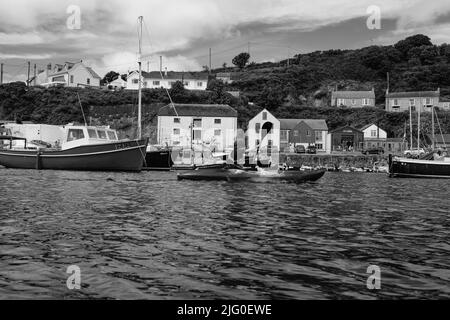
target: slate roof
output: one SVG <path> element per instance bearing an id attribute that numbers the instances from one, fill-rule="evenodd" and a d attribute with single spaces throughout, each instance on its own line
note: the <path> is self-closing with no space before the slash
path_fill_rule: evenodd
<path id="1" fill-rule="evenodd" d="M 437 91 L 415 91 L 413 92 L 390 92 L 385 96 L 388 98 L 401 98 L 430 97 L 439 97 L 441 92 Z"/>
<path id="2" fill-rule="evenodd" d="M 280 129 L 283 130 L 292 130 L 301 122 L 305 122 L 311 129 L 316 130 L 324 131 L 328 131 L 328 127 L 325 120 L 321 119 L 279 119 L 280 123 Z"/>
<path id="3" fill-rule="evenodd" d="M 158 116 L 171 116 L 176 117 L 178 112 L 178 116 L 208 117 L 237 117 L 238 114 L 236 110 L 228 105 L 219 105 L 197 104 L 174 104 L 173 108 L 172 104 L 163 107 L 158 111 Z M 175 113 L 174 107 L 176 111 Z"/>
<path id="4" fill-rule="evenodd" d="M 375 99 L 375 95 L 374 91 L 333 91 L 332 94 L 332 99 L 365 99 L 363 98 L 371 99 Z"/>

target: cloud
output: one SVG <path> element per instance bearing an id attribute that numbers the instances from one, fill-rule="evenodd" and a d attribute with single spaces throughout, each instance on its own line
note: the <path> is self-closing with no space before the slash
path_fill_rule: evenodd
<path id="1" fill-rule="evenodd" d="M 50 54 L 15 54 L 1 53 L 0 51 L 0 59 L 5 59 L 3 60 L 10 59 L 18 59 L 37 60 L 50 59 L 54 55 Z"/>

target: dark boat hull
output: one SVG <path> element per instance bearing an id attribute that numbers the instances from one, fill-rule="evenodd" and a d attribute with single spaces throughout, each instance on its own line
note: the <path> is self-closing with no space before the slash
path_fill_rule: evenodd
<path id="1" fill-rule="evenodd" d="M 43 150 L 39 151 L 31 150 L 0 150 L 0 164 L 6 168 L 50 170 L 68 170 L 91 171 L 140 171 L 142 168 L 148 139 L 144 139 L 137 141 L 130 141 L 83 146 L 61 151 Z"/>
<path id="2" fill-rule="evenodd" d="M 146 154 L 144 166 L 143 170 L 165 170 L 169 171 L 172 167 L 173 166 L 172 155 L 171 150 L 162 150 L 158 151 L 150 151 L 146 152 Z"/>
<path id="3" fill-rule="evenodd" d="M 427 160 L 406 159 L 398 158 L 390 158 L 389 173 L 391 177 L 410 178 L 433 178 L 450 179 L 450 162 L 446 162 Z"/>
<path id="4" fill-rule="evenodd" d="M 261 182 L 268 183 L 277 181 L 298 183 L 310 181 L 317 181 L 325 174 L 326 170 L 300 171 L 285 171 L 278 174 L 262 175 L 257 172 L 236 169 L 216 168 L 200 168 L 195 170 L 180 172 L 177 176 L 179 180 L 216 181 L 238 181 Z"/>

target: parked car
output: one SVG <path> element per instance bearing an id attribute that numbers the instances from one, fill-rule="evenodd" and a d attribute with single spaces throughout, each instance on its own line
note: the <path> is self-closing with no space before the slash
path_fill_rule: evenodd
<path id="1" fill-rule="evenodd" d="M 295 153 L 302 154 L 306 153 L 306 150 L 304 146 L 302 145 L 297 145 L 295 148 Z"/>
<path id="2" fill-rule="evenodd" d="M 317 152 L 317 150 L 316 146 L 312 145 L 311 145 L 307 147 L 306 152 L 309 154 L 316 154 Z"/>
<path id="3" fill-rule="evenodd" d="M 409 158 L 418 158 L 425 155 L 426 153 L 426 152 L 422 147 L 421 149 L 407 150 L 404 151 L 404 155 Z"/>
<path id="4" fill-rule="evenodd" d="M 373 154 L 384 154 L 385 151 L 384 150 L 382 147 L 373 147 L 371 148 L 363 149 L 362 154 L 366 155 Z"/>

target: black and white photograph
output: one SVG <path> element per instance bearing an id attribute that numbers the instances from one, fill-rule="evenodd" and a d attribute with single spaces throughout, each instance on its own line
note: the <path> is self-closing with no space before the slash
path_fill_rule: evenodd
<path id="1" fill-rule="evenodd" d="M 305 302 L 313 300 L 450 300 L 450 0 L 124 0 L 0 0 L 0 301 L 71 300 L 170 301 L 164 318 L 189 319 L 264 319 L 281 316 L 282 307 L 277 302 Z"/>

